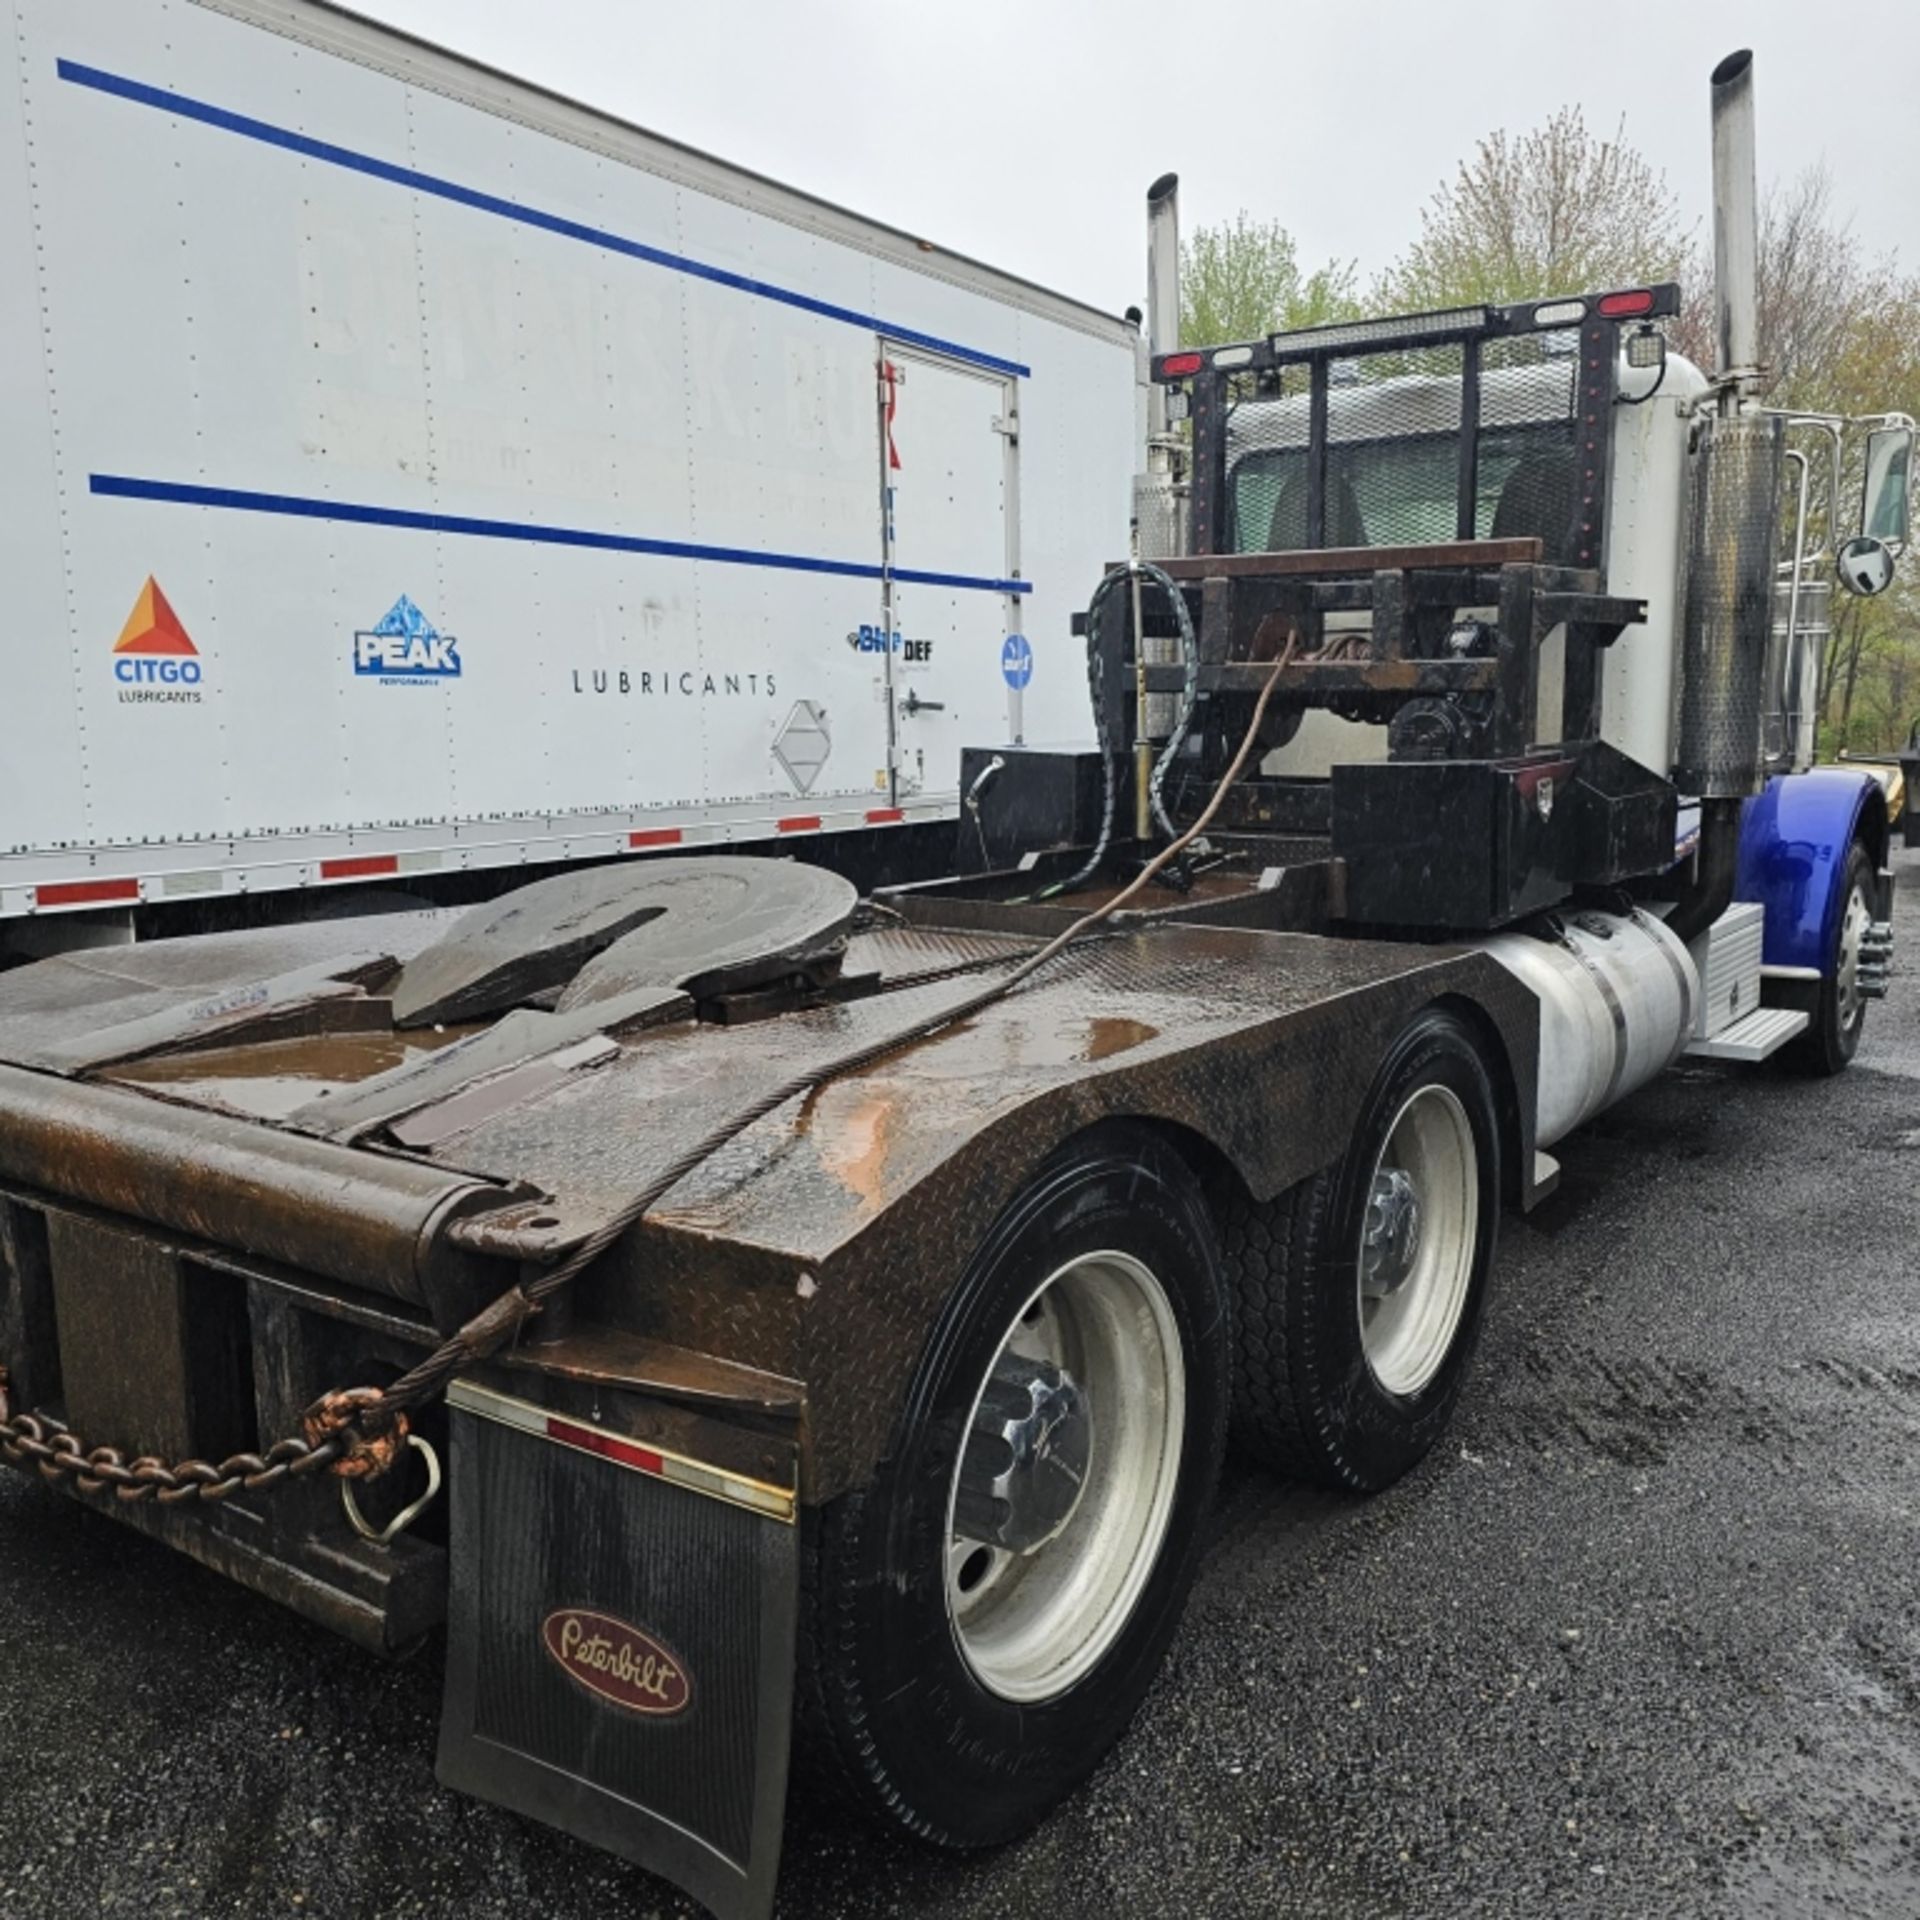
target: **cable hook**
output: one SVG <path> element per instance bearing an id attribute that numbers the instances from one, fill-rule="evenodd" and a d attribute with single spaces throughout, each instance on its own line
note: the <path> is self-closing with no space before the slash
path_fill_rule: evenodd
<path id="1" fill-rule="evenodd" d="M 442 1483 L 442 1469 L 436 1451 L 428 1441 L 415 1432 L 406 1435 L 407 1447 L 418 1450 L 425 1456 L 428 1478 L 425 1490 L 402 1509 L 382 1528 L 375 1528 L 364 1516 L 358 1504 L 351 1479 L 340 1479 L 342 1503 L 347 1519 L 356 1533 L 369 1542 L 381 1545 L 389 1544 L 415 1522 L 439 1493 Z"/>

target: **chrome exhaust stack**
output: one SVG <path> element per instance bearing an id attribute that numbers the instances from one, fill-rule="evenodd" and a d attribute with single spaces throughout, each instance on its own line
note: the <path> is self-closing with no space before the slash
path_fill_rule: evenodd
<path id="1" fill-rule="evenodd" d="M 1186 442 L 1172 431 L 1167 390 L 1149 379 L 1146 390 L 1146 465 L 1135 481 L 1133 502 L 1137 557 L 1151 561 L 1181 556 L 1186 550 Z M 1167 173 L 1154 181 L 1147 193 L 1148 278 L 1145 345 L 1149 356 L 1156 357 L 1174 351 L 1180 343 L 1180 253 L 1177 174 Z"/>
<path id="2" fill-rule="evenodd" d="M 1703 842 L 1737 832 L 1737 801 L 1757 791 L 1762 779 L 1762 721 L 1773 620 L 1776 545 L 1784 461 L 1782 420 L 1753 410 L 1750 397 L 1759 380 L 1757 292 L 1758 235 L 1751 51 L 1741 50 L 1721 61 L 1711 76 L 1713 150 L 1718 409 L 1709 423 L 1695 475 L 1674 780 L 1681 790 L 1703 799 Z M 1718 861 L 1727 871 L 1708 891 L 1731 893 L 1731 858 Z"/>
<path id="3" fill-rule="evenodd" d="M 1758 383 L 1758 225 L 1752 52 L 1742 48 L 1718 63 L 1711 76 L 1714 259 L 1717 357 L 1723 414 L 1733 412 Z"/>
<path id="4" fill-rule="evenodd" d="M 1147 338 L 1149 355 L 1156 357 L 1175 350 L 1178 344 L 1180 317 L 1178 189 L 1178 174 L 1166 173 L 1154 181 L 1147 192 Z M 1156 385 L 1150 388 L 1148 405 L 1150 441 L 1165 436 L 1168 426 L 1166 391 Z"/>

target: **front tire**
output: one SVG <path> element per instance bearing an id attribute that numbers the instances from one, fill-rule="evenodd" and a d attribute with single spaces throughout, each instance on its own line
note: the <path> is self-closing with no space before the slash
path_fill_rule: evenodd
<path id="1" fill-rule="evenodd" d="M 1286 1476 L 1345 1492 L 1376 1493 L 1404 1475 L 1431 1449 L 1452 1417 L 1478 1336 L 1495 1242 L 1500 1189 L 1498 1113 L 1488 1069 L 1471 1028 L 1445 1009 L 1428 1009 L 1398 1037 L 1367 1096 L 1349 1149 L 1336 1164 L 1275 1200 L 1258 1204 L 1241 1195 L 1222 1206 L 1223 1242 L 1235 1292 L 1234 1433 L 1243 1449 Z"/>
<path id="2" fill-rule="evenodd" d="M 1843 884 L 1841 915 L 1809 1028 L 1791 1047 L 1787 1058 L 1801 1071 L 1817 1077 L 1831 1077 L 1846 1069 L 1858 1051 L 1866 1014 L 1866 997 L 1860 990 L 1858 975 L 1862 938 L 1871 924 L 1877 888 L 1873 864 L 1864 846 L 1856 840 L 1850 847 Z"/>
<path id="3" fill-rule="evenodd" d="M 1124 1730 L 1164 1659 L 1196 1570 L 1201 1528 L 1224 1446 L 1228 1374 L 1227 1308 L 1215 1234 L 1196 1180 L 1171 1148 L 1141 1129 L 1103 1128 L 1058 1153 L 988 1234 L 929 1337 L 889 1452 L 871 1486 L 843 1497 L 816 1516 L 803 1617 L 801 1733 L 858 1806 L 939 1845 L 969 1849 L 1018 1837 L 1083 1780 Z"/>

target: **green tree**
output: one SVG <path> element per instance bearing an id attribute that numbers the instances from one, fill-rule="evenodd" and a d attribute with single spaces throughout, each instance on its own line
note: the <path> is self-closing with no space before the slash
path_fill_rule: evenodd
<path id="1" fill-rule="evenodd" d="M 1422 210 L 1420 234 L 1380 279 L 1376 292 L 1384 310 L 1414 311 L 1481 302 L 1498 303 L 1676 278 L 1691 238 L 1666 182 L 1624 138 L 1624 122 L 1611 141 L 1590 134 L 1578 107 L 1564 107 L 1542 125 L 1516 137 L 1499 130 L 1482 139 Z"/>
<path id="2" fill-rule="evenodd" d="M 1709 371 L 1715 363 L 1710 245 L 1684 224 L 1666 182 L 1624 138 L 1624 122 L 1611 141 L 1590 134 L 1577 108 L 1567 107 L 1519 137 L 1496 131 L 1479 142 L 1427 204 L 1416 240 L 1374 285 L 1374 303 L 1382 312 L 1492 303 L 1678 279 L 1686 295 L 1683 312 L 1668 329 L 1677 348 Z M 1767 190 L 1762 201 L 1758 280 L 1759 338 L 1768 405 L 1855 416 L 1896 409 L 1920 415 L 1920 278 L 1866 252 L 1835 208 L 1832 182 L 1816 168 Z M 1888 594 L 1864 601 L 1836 588 L 1820 665 L 1820 749 L 1883 749 L 1904 736 L 1920 700 L 1920 584 L 1911 558 Z M 1851 436 L 1836 532 L 1846 539 L 1858 510 L 1860 435 Z M 1810 546 L 1826 543 L 1826 512 L 1816 504 Z"/>
<path id="3" fill-rule="evenodd" d="M 1232 221 L 1197 228 L 1182 245 L 1181 302 L 1181 344 L 1203 346 L 1260 339 L 1271 332 L 1307 327 L 1358 316 L 1355 263 L 1330 262 L 1310 273 L 1302 273 L 1294 238 L 1278 222 L 1254 220 L 1243 208 Z"/>
<path id="4" fill-rule="evenodd" d="M 1838 381 L 1847 362 L 1859 363 L 1863 324 L 1889 294 L 1897 277 L 1891 262 L 1870 262 L 1852 231 L 1835 215 L 1831 178 L 1817 163 L 1789 182 L 1770 184 L 1760 203 L 1756 294 L 1759 353 L 1769 405 L 1817 410 L 1842 410 Z M 1712 249 L 1703 236 L 1695 236 L 1680 267 L 1684 308 L 1669 330 L 1675 345 L 1701 368 L 1714 369 L 1716 354 Z"/>

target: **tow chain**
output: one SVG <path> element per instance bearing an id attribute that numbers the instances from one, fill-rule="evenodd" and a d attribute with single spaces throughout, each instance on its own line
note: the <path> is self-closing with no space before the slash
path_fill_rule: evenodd
<path id="1" fill-rule="evenodd" d="M 1208 826 L 1253 749 L 1269 698 L 1295 650 L 1290 638 L 1263 687 L 1242 745 L 1195 822 L 1144 865 L 1134 879 L 1000 978 L 947 1008 L 787 1080 L 709 1131 L 549 1271 L 507 1289 L 409 1371 L 384 1388 L 361 1387 L 324 1393 L 304 1412 L 301 1435 L 279 1439 L 263 1453 L 238 1453 L 216 1463 L 192 1458 L 171 1463 L 108 1446 L 90 1447 L 68 1427 L 41 1414 L 10 1411 L 6 1370 L 0 1366 L 0 1456 L 93 1496 L 110 1489 L 121 1502 L 221 1503 L 239 1492 L 263 1493 L 324 1470 L 347 1479 L 373 1479 L 387 1472 L 406 1449 L 409 1410 L 439 1398 L 453 1379 L 517 1338 L 522 1328 L 684 1178 L 747 1129 L 790 1101 L 976 1014 L 1012 991 L 1133 898 Z"/>
<path id="2" fill-rule="evenodd" d="M 80 1491 L 95 1495 L 111 1489 L 120 1501 L 134 1503 L 151 1500 L 165 1507 L 195 1500 L 218 1504 L 240 1491 L 258 1492 L 329 1469 L 348 1478 L 373 1477 L 385 1471 L 406 1434 L 405 1412 L 396 1412 L 391 1429 L 366 1435 L 344 1425 L 316 1441 L 294 1435 L 281 1439 L 264 1453 L 242 1452 L 215 1463 L 193 1457 L 169 1464 L 150 1454 L 127 1459 L 124 1450 L 108 1446 L 90 1448 L 65 1425 L 41 1414 L 9 1412 L 7 1371 L 0 1367 L 0 1454 L 13 1464 L 36 1467 L 49 1482 L 70 1479 Z M 322 1400 L 354 1402 L 357 1409 L 370 1410 L 382 1397 L 379 1389 L 357 1389 Z"/>

